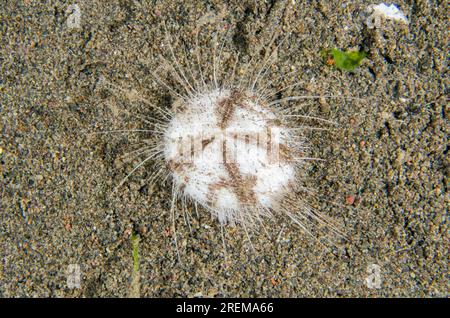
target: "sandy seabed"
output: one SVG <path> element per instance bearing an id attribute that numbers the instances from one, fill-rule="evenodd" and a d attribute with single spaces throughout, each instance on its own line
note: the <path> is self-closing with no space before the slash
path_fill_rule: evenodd
<path id="1" fill-rule="evenodd" d="M 371 1 L 227 1 L 127 1 L 78 0 L 74 2 L 17 0 L 3 2 L 0 8 L 0 115 L 0 297 L 42 296 L 65 297 L 139 296 L 144 297 L 179 296 L 272 297 L 337 296 L 341 297 L 448 296 L 448 173 L 448 95 L 449 9 L 445 1 L 396 1 L 410 23 L 383 22 L 375 28 L 367 28 L 365 11 Z M 325 243 L 320 238 L 330 236 L 326 228 L 315 228 L 316 240 L 286 220 L 267 220 L 265 230 L 251 232 L 252 251 L 243 227 L 224 227 L 225 245 L 219 224 L 202 209 L 186 223 L 182 215 L 176 220 L 180 262 L 175 251 L 170 213 L 170 185 L 147 186 L 146 179 L 154 172 L 152 163 L 139 170 L 114 194 L 113 189 L 139 161 L 126 161 L 123 157 L 139 139 L 140 134 L 90 134 L 96 131 L 145 127 L 142 118 L 155 116 L 150 104 L 170 107 L 170 92 L 156 82 L 150 71 L 160 67 L 159 53 L 166 52 L 164 24 L 174 39 L 171 44 L 177 57 L 200 47 L 205 70 L 211 70 L 214 51 L 209 43 L 216 38 L 226 40 L 224 57 L 240 55 L 244 64 L 260 60 L 276 47 L 270 36 L 291 33 L 285 45 L 279 49 L 265 81 L 273 80 L 281 74 L 288 74 L 274 89 L 299 81 L 299 93 L 323 97 L 291 104 L 293 108 L 337 122 L 331 130 L 306 132 L 314 155 L 328 160 L 314 163 L 305 171 L 305 186 L 315 192 L 307 199 L 313 207 L 336 222 L 346 235 Z M 344 72 L 326 65 L 321 57 L 322 48 L 333 48 L 366 50 L 368 56 L 354 72 Z M 78 4 L 80 28 L 74 26 L 74 10 L 67 11 L 70 4 Z M 193 34 L 201 31 L 198 46 Z M 229 70 L 224 62 L 222 77 Z M 295 93 L 286 90 L 280 97 Z"/>

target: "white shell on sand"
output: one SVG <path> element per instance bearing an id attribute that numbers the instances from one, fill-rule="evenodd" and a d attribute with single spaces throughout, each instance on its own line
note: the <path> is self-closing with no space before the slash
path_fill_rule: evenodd
<path id="1" fill-rule="evenodd" d="M 397 21 L 408 24 L 409 22 L 405 15 L 397 6 L 393 4 L 387 5 L 384 3 L 380 3 L 382 4 L 375 5 L 371 5 L 369 8 L 373 15 L 379 16 L 385 19 Z"/>

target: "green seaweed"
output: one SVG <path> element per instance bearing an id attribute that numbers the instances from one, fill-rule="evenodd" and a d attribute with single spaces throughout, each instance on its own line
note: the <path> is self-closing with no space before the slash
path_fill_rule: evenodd
<path id="1" fill-rule="evenodd" d="M 336 48 L 330 50 L 326 50 L 323 52 L 326 59 L 326 64 L 334 67 L 341 70 L 348 71 L 352 71 L 360 65 L 362 61 L 366 56 L 366 52 L 362 51 L 342 51 Z"/>
<path id="2" fill-rule="evenodd" d="M 132 251 L 133 263 L 133 270 L 131 276 L 131 284 L 128 293 L 128 297 L 136 298 L 140 297 L 140 284 L 139 261 L 139 242 L 140 240 L 139 235 L 133 232 L 131 236 Z"/>
<path id="3" fill-rule="evenodd" d="M 133 270 L 136 274 L 139 270 L 139 240 L 138 236 L 134 233 L 131 235 L 131 239 L 133 250 L 132 255 L 133 253 Z"/>

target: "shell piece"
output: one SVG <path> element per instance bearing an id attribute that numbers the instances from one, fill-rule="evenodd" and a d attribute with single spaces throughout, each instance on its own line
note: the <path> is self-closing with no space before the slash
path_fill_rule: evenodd
<path id="1" fill-rule="evenodd" d="M 379 3 L 381 4 L 369 6 L 371 7 L 368 8 L 374 13 L 371 14 L 384 18 L 384 19 L 397 21 L 408 24 L 408 20 L 404 14 L 396 5 L 392 4 L 388 6 L 384 3 Z"/>
<path id="2" fill-rule="evenodd" d="M 164 154 L 166 162 L 173 176 L 175 186 L 178 191 L 211 211 L 222 223 L 231 222 L 240 222 L 237 215 L 243 211 L 270 209 L 279 202 L 288 191 L 295 180 L 295 162 L 287 159 L 294 157 L 294 151 L 289 148 L 289 129 L 281 124 L 272 110 L 259 101 L 253 93 L 221 89 L 217 89 L 186 101 L 176 111 L 164 135 Z"/>

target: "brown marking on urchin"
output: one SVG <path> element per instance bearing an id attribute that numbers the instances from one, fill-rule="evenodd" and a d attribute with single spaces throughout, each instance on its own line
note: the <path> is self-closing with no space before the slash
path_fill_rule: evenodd
<path id="1" fill-rule="evenodd" d="M 209 186 L 209 191 L 213 192 L 223 187 L 231 188 L 242 205 L 252 205 L 256 204 L 257 200 L 253 187 L 256 185 L 257 177 L 253 175 L 249 176 L 244 176 L 240 173 L 239 168 L 236 163 L 227 163 L 227 144 L 224 138 L 222 149 L 222 156 L 224 166 L 230 179 L 229 181 L 222 180 L 222 181 Z M 230 96 L 219 101 L 216 110 L 216 114 L 219 120 L 219 127 L 223 130 L 227 127 L 235 111 L 236 107 L 242 107 L 255 112 L 265 117 L 263 113 L 249 106 L 248 104 L 244 103 L 245 94 L 238 91 L 231 91 Z M 283 161 L 286 161 L 292 158 L 289 148 L 285 146 L 280 149 L 280 156 Z M 274 119 L 274 120 L 266 118 L 272 125 L 281 125 L 281 121 Z M 243 140 L 247 145 L 249 142 L 249 137 L 247 134 Z M 251 95 L 251 97 L 256 104 L 257 101 L 256 96 Z M 270 145 L 271 139 L 270 135 L 269 133 L 268 144 Z M 212 192 L 208 200 L 212 201 Z"/>
<path id="2" fill-rule="evenodd" d="M 210 206 L 213 206 L 214 204 L 214 195 L 216 191 L 222 188 L 224 188 L 228 189 L 229 187 L 229 182 L 225 179 L 222 176 L 221 178 L 220 176 L 219 181 L 212 183 L 211 182 L 208 186 L 208 191 L 206 197 L 207 204 Z"/>
<path id="3" fill-rule="evenodd" d="M 232 91 L 229 97 L 224 98 L 218 101 L 217 106 L 215 111 L 216 115 L 219 120 L 218 126 L 223 130 L 228 126 L 228 124 L 234 113 L 236 106 L 241 106 L 244 96 L 242 92 L 236 91 Z"/>
<path id="4" fill-rule="evenodd" d="M 256 195 L 253 188 L 256 184 L 257 179 L 255 175 L 243 176 L 239 171 L 239 169 L 236 163 L 224 163 L 225 168 L 230 178 L 230 185 L 236 195 L 241 203 L 245 205 L 252 205 L 257 202 Z"/>
<path id="5" fill-rule="evenodd" d="M 225 137 L 222 141 L 222 161 L 225 165 L 227 162 L 227 140 Z"/>
<path id="6" fill-rule="evenodd" d="M 213 135 L 211 138 L 207 139 L 203 139 L 202 142 L 202 151 L 204 150 L 206 146 L 215 140 L 215 138 Z"/>

